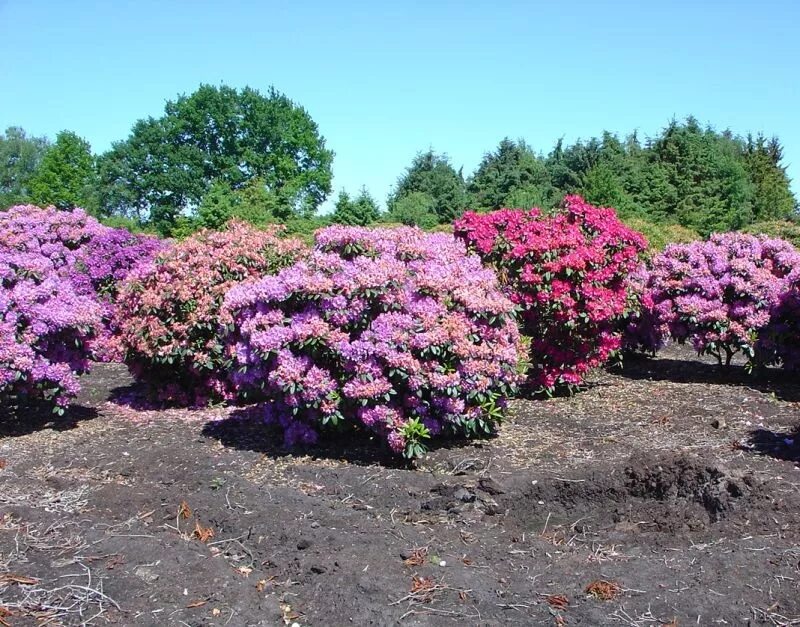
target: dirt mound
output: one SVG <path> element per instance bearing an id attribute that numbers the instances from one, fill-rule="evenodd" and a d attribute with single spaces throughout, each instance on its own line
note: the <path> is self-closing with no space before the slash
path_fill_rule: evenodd
<path id="1" fill-rule="evenodd" d="M 592 472 L 583 476 L 557 477 L 529 480 L 527 486 L 510 494 L 502 501 L 507 509 L 509 522 L 527 530 L 567 524 L 578 531 L 608 529 L 624 532 L 685 532 L 702 531 L 723 521 L 730 524 L 745 523 L 757 512 L 772 511 L 782 506 L 781 500 L 771 494 L 769 486 L 759 480 L 752 474 L 731 469 L 687 455 L 666 455 L 659 457 L 634 456 L 620 469 Z"/>

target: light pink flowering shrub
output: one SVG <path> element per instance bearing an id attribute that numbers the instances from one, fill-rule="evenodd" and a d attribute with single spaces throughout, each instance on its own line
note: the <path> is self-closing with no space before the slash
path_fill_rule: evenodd
<path id="1" fill-rule="evenodd" d="M 262 231 L 243 223 L 233 221 L 223 231 L 202 231 L 160 254 L 154 262 L 133 271 L 121 287 L 117 302 L 120 313 L 118 321 L 120 340 L 124 348 L 125 360 L 134 376 L 148 384 L 155 397 L 162 402 L 201 405 L 214 400 L 230 399 L 233 395 L 228 382 L 229 357 L 225 354 L 223 338 L 231 321 L 230 315 L 220 309 L 224 295 L 232 286 L 245 280 L 271 274 L 303 255 L 306 249 L 300 241 L 280 238 L 278 226 Z"/>
<path id="2" fill-rule="evenodd" d="M 313 254 L 274 276 L 234 287 L 226 295 L 225 308 L 234 325 L 230 348 L 238 366 L 233 380 L 244 397 L 264 400 L 265 419 L 282 427 L 286 444 L 312 443 L 326 426 L 366 428 L 384 439 L 394 453 L 414 457 L 424 452 L 423 440 L 443 432 L 470 434 L 492 431 L 502 416 L 505 400 L 517 383 L 518 333 L 512 314 L 513 304 L 501 293 L 495 276 L 449 234 L 427 234 L 415 228 L 375 229 L 336 226 L 318 231 Z"/>
<path id="3" fill-rule="evenodd" d="M 647 279 L 643 301 L 646 306 L 645 314 L 658 337 L 670 336 L 677 342 L 690 342 L 699 353 L 712 355 L 722 364 L 729 365 L 733 356 L 741 351 L 753 365 L 771 358 L 758 355 L 759 339 L 764 333 L 776 308 L 792 283 L 790 276 L 800 270 L 800 252 L 784 240 L 738 233 L 713 234 L 708 241 L 669 245 L 662 253 L 654 257 Z"/>
<path id="4" fill-rule="evenodd" d="M 591 368 L 604 364 L 621 346 L 620 322 L 629 304 L 627 277 L 638 266 L 640 254 L 647 248 L 645 238 L 619 221 L 613 209 L 593 207 L 578 196 L 566 196 L 562 208 L 549 215 L 536 208 L 527 211 L 506 209 L 486 214 L 467 213 L 455 223 L 455 234 L 480 255 L 485 263 L 496 269 L 513 302 L 519 305 L 522 333 L 531 338 L 528 377 L 531 384 L 549 393 L 559 387 L 571 388 L 580 385 Z"/>

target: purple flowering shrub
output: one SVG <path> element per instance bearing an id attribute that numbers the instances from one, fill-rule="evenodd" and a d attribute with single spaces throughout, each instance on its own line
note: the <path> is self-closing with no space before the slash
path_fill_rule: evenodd
<path id="1" fill-rule="evenodd" d="M 235 327 L 228 346 L 237 365 L 232 378 L 242 397 L 264 400 L 265 420 L 282 428 L 286 445 L 314 443 L 323 429 L 335 427 L 364 428 L 384 439 L 394 453 L 414 458 L 425 451 L 423 441 L 444 431 L 468 435 L 493 431 L 503 415 L 505 400 L 518 384 L 519 334 L 512 314 L 514 305 L 502 294 L 495 275 L 448 233 L 427 234 L 416 228 L 376 229 L 335 226 L 318 231 L 312 254 L 274 276 L 236 286 L 226 294 L 225 305 Z"/>
<path id="2" fill-rule="evenodd" d="M 752 365 L 765 359 L 759 355 L 759 338 L 770 323 L 770 315 L 790 286 L 790 273 L 800 267 L 800 252 L 785 240 L 735 233 L 713 234 L 708 241 L 669 245 L 663 252 L 653 258 L 642 299 L 655 338 L 669 336 L 681 343 L 689 341 L 699 353 L 712 355 L 722 364 L 729 365 L 734 354 L 742 352 Z"/>
<path id="3" fill-rule="evenodd" d="M 777 302 L 770 312 L 770 319 L 768 325 L 759 333 L 758 346 L 759 353 L 763 362 L 781 365 L 784 369 L 795 372 L 800 370 L 800 265 L 789 274 L 786 282 L 786 286 Z"/>
<path id="4" fill-rule="evenodd" d="M 21 252 L 0 243 L 0 406 L 10 407 L 24 401 L 41 400 L 52 404 L 59 414 L 79 390 L 77 375 L 87 369 L 89 356 L 88 343 L 96 332 L 100 323 L 100 308 L 94 300 L 78 293 L 70 281 L 55 270 L 51 259 L 34 253 Z"/>
<path id="5" fill-rule="evenodd" d="M 107 360 L 121 357 L 114 338 L 114 314 L 117 285 L 139 264 L 150 260 L 165 246 L 158 238 L 132 234 L 126 230 L 106 227 L 81 209 L 62 211 L 52 207 L 42 208 L 32 205 L 12 207 L 0 214 L 0 246 L 26 255 L 27 259 L 46 265 L 48 274 L 55 273 L 71 284 L 75 292 L 97 302 L 101 308 L 102 324 L 92 342 L 93 358 Z"/>

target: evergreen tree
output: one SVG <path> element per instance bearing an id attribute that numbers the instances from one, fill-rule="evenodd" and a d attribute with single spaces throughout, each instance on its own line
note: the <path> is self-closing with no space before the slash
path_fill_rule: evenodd
<path id="1" fill-rule="evenodd" d="M 388 205 L 390 213 L 394 213 L 396 204 L 404 197 L 415 192 L 427 195 L 432 201 L 432 210 L 440 224 L 448 224 L 461 215 L 468 205 L 464 179 L 461 172 L 454 169 L 446 155 L 441 155 L 430 150 L 416 156 L 411 165 L 398 181 L 394 191 L 389 196 Z"/>
<path id="2" fill-rule="evenodd" d="M 335 209 L 331 217 L 332 223 L 354 226 L 366 226 L 378 221 L 380 217 L 380 212 L 376 202 L 366 189 L 366 187 L 362 187 L 358 195 L 353 200 L 343 189 L 340 193 L 335 205 Z"/>
<path id="3" fill-rule="evenodd" d="M 523 140 L 516 142 L 504 137 L 495 152 L 485 154 L 477 170 L 470 180 L 467 188 L 470 195 L 473 208 L 490 210 L 513 206 L 531 206 L 530 199 L 542 200 L 548 205 L 555 201 L 555 193 L 544 160 L 535 154 Z M 526 199 L 523 204 L 519 204 L 522 199 Z"/>
<path id="4" fill-rule="evenodd" d="M 785 168 L 781 164 L 783 157 L 783 150 L 777 138 L 766 140 L 763 135 L 758 135 L 755 139 L 748 134 L 745 151 L 745 166 L 755 189 L 753 203 L 753 214 L 756 221 L 786 220 L 795 216 L 796 206 L 796 201 L 790 190 L 790 183 Z"/>

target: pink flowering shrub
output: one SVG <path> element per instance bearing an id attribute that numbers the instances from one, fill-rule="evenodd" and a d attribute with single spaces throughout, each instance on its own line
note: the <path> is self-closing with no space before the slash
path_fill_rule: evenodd
<path id="1" fill-rule="evenodd" d="M 50 259 L 34 253 L 22 252 L 0 243 L 0 407 L 11 407 L 25 401 L 40 400 L 53 404 L 56 411 L 60 413 L 79 390 L 77 375 L 87 369 L 89 355 L 88 342 L 96 332 L 100 323 L 100 309 L 94 300 L 77 293 L 70 281 L 55 270 Z"/>
<path id="2" fill-rule="evenodd" d="M 800 252 L 784 240 L 738 233 L 713 234 L 708 241 L 669 245 L 662 253 L 653 258 L 646 286 L 645 305 L 657 335 L 670 337 L 677 342 L 690 342 L 699 353 L 714 356 L 720 364 L 729 365 L 733 356 L 741 351 L 752 364 L 764 360 L 757 355 L 759 336 L 764 334 L 773 312 L 791 285 L 790 276 L 793 270 L 800 271 Z"/>
<path id="3" fill-rule="evenodd" d="M 226 295 L 225 308 L 234 325 L 230 348 L 237 364 L 233 381 L 244 397 L 265 399 L 265 420 L 282 427 L 286 445 L 315 442 L 321 430 L 334 426 L 364 428 L 384 439 L 394 453 L 414 457 L 425 451 L 423 441 L 442 432 L 468 434 L 492 431 L 501 418 L 506 399 L 517 383 L 518 333 L 512 314 L 513 305 L 500 291 L 496 276 L 449 234 L 427 234 L 416 228 L 376 229 L 334 226 L 317 232 L 313 254 L 274 276 L 234 287 Z"/>
<path id="4" fill-rule="evenodd" d="M 125 360 L 134 376 L 148 384 L 159 401 L 199 405 L 215 400 L 229 399 L 232 395 L 227 376 L 229 359 L 224 350 L 223 338 L 232 318 L 220 309 L 224 295 L 232 286 L 247 279 L 272 274 L 304 254 L 305 248 L 300 241 L 280 238 L 278 227 L 262 231 L 240 222 L 230 222 L 224 231 L 202 231 L 161 253 L 153 263 L 136 268 L 121 286 L 117 301 L 119 336 L 125 355 Z"/>
<path id="5" fill-rule="evenodd" d="M 107 360 L 119 358 L 113 336 L 114 304 L 118 284 L 139 264 L 151 259 L 164 245 L 159 239 L 150 236 L 134 235 L 124 229 L 115 229 L 104 226 L 81 209 L 62 211 L 53 207 L 43 208 L 31 205 L 13 207 L 0 213 L 0 246 L 26 254 L 28 259 L 38 258 L 48 269 L 72 284 L 75 292 L 97 302 L 101 307 L 103 323 L 92 341 L 93 358 Z"/>
<path id="6" fill-rule="evenodd" d="M 645 238 L 619 221 L 613 209 L 593 207 L 578 196 L 567 196 L 561 208 L 550 215 L 538 209 L 524 210 L 506 209 L 486 214 L 467 213 L 455 223 L 455 233 L 489 265 L 496 269 L 513 302 L 519 306 L 523 334 L 531 338 L 528 377 L 531 384 L 549 392 L 559 387 L 571 388 L 581 384 L 589 370 L 606 362 L 621 346 L 620 321 L 629 305 L 626 276 L 637 268 L 639 256 L 646 248 Z"/>

